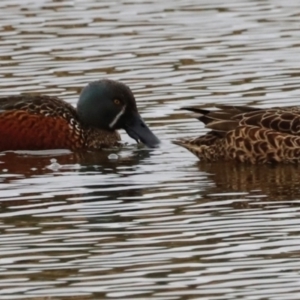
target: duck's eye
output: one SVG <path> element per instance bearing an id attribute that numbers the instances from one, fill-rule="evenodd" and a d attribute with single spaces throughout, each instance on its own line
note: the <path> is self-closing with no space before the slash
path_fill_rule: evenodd
<path id="1" fill-rule="evenodd" d="M 121 105 L 121 101 L 117 99 L 115 99 L 114 102 L 114 104 L 119 105 Z"/>

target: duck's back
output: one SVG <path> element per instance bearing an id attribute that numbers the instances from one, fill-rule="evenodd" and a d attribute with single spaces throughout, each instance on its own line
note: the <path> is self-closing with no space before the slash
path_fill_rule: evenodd
<path id="1" fill-rule="evenodd" d="M 292 107 L 261 109 L 249 107 L 237 106 L 218 105 L 219 110 L 213 111 L 206 110 L 196 107 L 189 107 L 185 109 L 199 114 L 198 119 L 206 125 L 211 131 L 200 137 L 175 141 L 175 143 L 184 147 L 203 160 L 210 161 L 226 161 L 234 160 L 239 162 L 262 163 L 278 162 L 293 163 L 300 162 L 300 107 Z"/>
<path id="2" fill-rule="evenodd" d="M 80 124 L 76 110 L 69 104 L 58 98 L 49 96 L 17 95 L 19 96 L 9 96 L 0 98 L 0 151 L 9 150 L 33 150 L 56 149 L 72 149 L 81 148 L 84 142 L 81 132 Z"/>

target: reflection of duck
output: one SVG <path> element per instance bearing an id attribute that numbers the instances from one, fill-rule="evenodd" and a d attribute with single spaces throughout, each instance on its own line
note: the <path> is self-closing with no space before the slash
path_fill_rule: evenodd
<path id="1" fill-rule="evenodd" d="M 128 148 L 128 152 L 125 147 L 115 147 L 111 149 L 107 148 L 102 151 L 84 152 L 72 152 L 68 150 L 30 151 L 5 152 L 0 155 L 0 173 L 11 175 L 6 179 L 10 180 L 14 174 L 21 174 L 25 177 L 28 178 L 33 176 L 51 174 L 55 171 L 63 172 L 73 170 L 74 172 L 85 173 L 91 171 L 100 171 L 106 173 L 110 170 L 114 174 L 117 170 L 117 168 L 128 167 L 138 165 L 140 161 L 150 156 L 150 152 L 142 148 L 138 148 L 133 150 Z M 57 168 L 53 168 L 51 167 L 57 164 Z M 112 152 L 113 154 L 113 158 L 111 158 Z M 1 179 L 5 179 L 4 175 Z"/>
<path id="2" fill-rule="evenodd" d="M 270 201 L 279 200 L 291 200 L 300 198 L 300 167 L 297 165 L 286 164 L 282 165 L 260 165 L 230 164 L 230 162 L 220 164 L 203 162 L 199 162 L 198 165 L 200 170 L 212 175 L 211 179 L 215 182 L 216 186 L 211 189 L 208 193 L 219 193 L 246 192 L 255 197 L 255 195 L 264 195 L 263 199 L 266 200 L 266 196 Z"/>
<path id="3" fill-rule="evenodd" d="M 130 89 L 122 83 L 110 80 L 100 80 L 89 84 L 81 93 L 77 106 L 77 110 L 70 105 L 59 98 L 41 95 L 37 96 L 31 95 L 27 95 L 9 96 L 0 98 L 0 151 L 7 150 L 33 150 L 56 149 L 69 149 L 73 150 L 84 149 L 98 149 L 104 146 L 116 144 L 120 139 L 117 129 L 125 129 L 130 137 L 145 144 L 150 147 L 156 146 L 160 142 L 157 138 L 146 125 L 139 114 L 136 105 L 135 99 Z"/>
<path id="4" fill-rule="evenodd" d="M 0 191 L 5 191 L 9 193 L 0 193 L 0 201 L 1 207 L 13 205 L 25 205 L 31 202 L 31 198 L 43 202 L 65 201 L 68 196 L 68 191 L 70 191 L 70 197 L 80 198 L 85 197 L 87 192 L 89 198 L 97 202 L 97 195 L 101 198 L 114 200 L 121 196 L 123 197 L 132 195 L 136 197 L 143 195 L 139 187 L 128 189 L 128 182 L 130 182 L 130 174 L 139 173 L 138 168 L 141 162 L 152 154 L 148 150 L 141 148 L 132 149 L 124 147 L 118 149 L 88 152 L 54 151 L 29 151 L 7 152 L 1 154 L 0 159 Z M 64 192 L 55 196 L 52 195 L 61 189 Z M 109 159 L 112 152 L 114 153 L 115 158 Z M 50 191 L 49 197 L 45 196 Z"/>
<path id="5" fill-rule="evenodd" d="M 264 109 L 240 106 L 217 105 L 218 111 L 211 111 L 195 107 L 189 107 L 183 108 L 198 114 L 197 118 L 212 130 L 205 135 L 191 139 L 184 139 L 173 142 L 184 147 L 204 161 L 228 161 L 233 160 L 238 162 L 259 163 L 281 162 L 288 163 L 300 162 L 300 107 L 288 107 Z"/>

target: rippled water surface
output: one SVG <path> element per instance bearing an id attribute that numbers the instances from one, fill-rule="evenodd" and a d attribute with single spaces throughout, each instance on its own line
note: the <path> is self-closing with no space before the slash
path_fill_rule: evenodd
<path id="1" fill-rule="evenodd" d="M 205 131 L 203 125 L 178 109 L 184 105 L 202 105 L 210 108 L 215 103 L 253 105 L 264 107 L 276 105 L 296 105 L 300 96 L 299 84 L 300 68 L 300 34 L 299 27 L 300 7 L 297 1 L 263 0 L 233 0 L 229 1 L 209 0 L 119 0 L 113 1 L 79 0 L 75 1 L 43 0 L 0 0 L 0 96 L 25 92 L 58 95 L 75 106 L 81 88 L 91 81 L 104 77 L 120 80 L 129 85 L 136 95 L 139 109 L 146 121 L 163 142 L 160 148 L 152 150 L 139 147 L 122 132 L 126 145 L 120 150 L 107 150 L 100 153 L 73 153 L 68 151 L 10 152 L 0 154 L 0 299 L 78 299 L 154 299 L 161 300 L 190 299 L 225 300 L 230 299 L 267 300 L 300 299 L 300 166 L 254 166 L 199 163 L 193 155 L 171 143 L 174 138 L 199 135 Z"/>

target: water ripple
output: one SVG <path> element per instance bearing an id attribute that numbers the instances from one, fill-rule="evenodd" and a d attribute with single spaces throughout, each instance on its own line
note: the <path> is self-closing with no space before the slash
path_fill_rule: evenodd
<path id="1" fill-rule="evenodd" d="M 0 275 L 1 299 L 112 299 L 225 299 L 278 300 L 299 298 L 299 230 L 300 198 L 298 166 L 233 166 L 229 164 L 207 164 L 199 162 L 188 152 L 170 143 L 174 138 L 200 135 L 206 131 L 202 124 L 178 110 L 181 106 L 198 105 L 209 108 L 218 103 L 267 107 L 297 105 L 300 94 L 298 87 L 299 32 L 298 27 L 299 8 L 296 2 L 234 0 L 229 2 L 185 0 L 163 1 L 56 1 L 52 0 L 32 1 L 3 0 L 0 4 L 0 49 L 1 71 L 0 94 L 41 93 L 60 96 L 74 106 L 81 88 L 91 81 L 106 77 L 124 81 L 133 89 L 139 109 L 147 122 L 163 142 L 160 148 L 153 150 L 137 147 L 131 139 L 121 132 L 125 145 L 122 149 L 82 154 L 65 151 L 22 151 L 2 153 L 0 157 Z M 109 159 L 112 153 L 117 159 Z"/>

